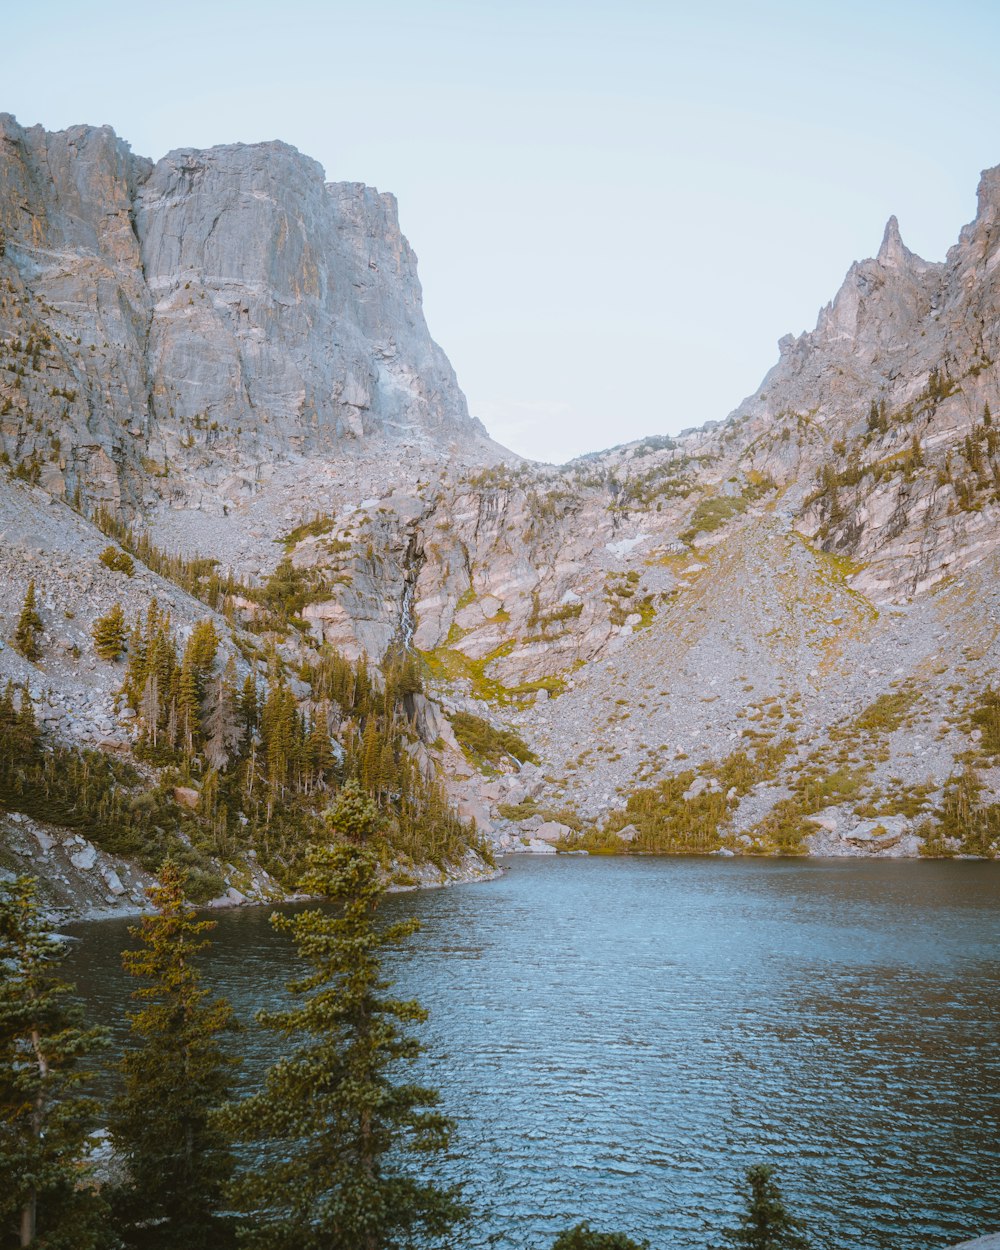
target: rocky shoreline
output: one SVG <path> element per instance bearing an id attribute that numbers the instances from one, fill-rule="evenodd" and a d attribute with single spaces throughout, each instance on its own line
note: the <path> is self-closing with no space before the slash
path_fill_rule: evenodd
<path id="1" fill-rule="evenodd" d="M 0 813 L 0 880 L 24 874 L 38 877 L 48 916 L 58 923 L 126 918 L 150 912 L 146 890 L 157 882 L 154 876 L 126 859 L 109 854 L 72 831 L 39 822 L 21 813 Z M 230 882 L 225 893 L 203 905 L 208 910 L 299 901 L 309 896 L 287 892 L 257 862 L 252 850 L 236 865 L 228 865 Z M 412 880 L 387 882 L 387 892 L 394 893 L 494 880 L 503 870 L 490 868 L 471 850 L 460 863 L 444 871 L 431 864 L 416 866 L 406 873 Z"/>
<path id="2" fill-rule="evenodd" d="M 61 923 L 113 919 L 141 915 L 150 911 L 145 891 L 156 882 L 154 876 L 125 859 L 102 851 L 75 832 L 44 824 L 20 813 L 0 813 L 0 837 L 4 849 L 0 861 L 0 878 L 26 873 L 40 877 L 50 917 Z M 308 896 L 286 891 L 256 863 L 252 851 L 237 865 L 229 865 L 228 884 L 226 892 L 202 905 L 207 910 L 304 901 Z M 491 868 L 471 850 L 461 862 L 444 871 L 432 864 L 410 867 L 405 875 L 409 880 L 389 880 L 386 892 L 397 893 L 487 882 L 498 879 L 506 869 L 502 862 Z M 809 851 L 801 858 L 829 860 L 847 858 L 909 859 L 928 858 L 918 854 L 919 839 L 894 837 L 895 827 L 886 840 L 893 840 L 890 846 L 879 846 L 880 835 L 841 843 L 828 835 L 809 840 Z M 573 832 L 568 827 L 552 821 L 538 823 L 530 833 L 496 839 L 495 850 L 499 856 L 589 855 L 585 849 L 569 850 L 555 845 Z M 710 852 L 680 852 L 684 856 L 732 858 L 774 858 L 776 853 L 724 848 Z M 958 854 L 951 858 L 974 860 L 984 857 Z M 639 854 L 622 848 L 621 856 Z"/>

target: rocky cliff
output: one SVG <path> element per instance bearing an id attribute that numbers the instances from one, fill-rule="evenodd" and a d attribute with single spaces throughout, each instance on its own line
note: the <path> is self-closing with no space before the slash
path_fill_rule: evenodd
<path id="1" fill-rule="evenodd" d="M 395 198 L 357 183 L 325 183 L 321 166 L 281 142 L 172 152 L 155 164 L 134 154 L 110 129 L 81 127 L 52 134 L 1 115 L 0 128 L 0 335 L 7 369 L 18 379 L 3 403 L 3 451 L 56 495 L 149 510 L 161 502 L 222 509 L 248 496 L 282 462 L 392 444 L 399 455 L 475 451 L 478 458 L 493 456 L 480 423 L 471 420 L 451 367 L 426 330 L 414 254 L 399 229 Z"/>
<path id="2" fill-rule="evenodd" d="M 497 846 L 847 854 L 996 854 L 1000 846 L 1000 707 L 991 690 L 997 674 L 1000 472 L 1000 342 L 1000 170 L 983 174 L 977 215 L 941 264 L 914 256 L 891 218 L 876 257 L 856 263 L 810 333 L 780 341 L 780 358 L 755 394 L 710 427 L 603 451 L 559 468 L 528 464 L 496 447 L 469 416 L 452 371 L 423 324 L 413 253 L 399 232 L 393 199 L 356 184 L 325 184 L 318 166 L 281 143 L 171 153 L 153 166 L 104 129 L 47 134 L 3 118 L 0 151 L 0 410 L 9 474 L 2 617 L 12 623 L 30 570 L 66 615 L 88 587 L 67 591 L 66 550 L 100 541 L 83 515 L 104 504 L 166 552 L 214 559 L 240 581 L 226 599 L 227 630 L 261 629 L 251 587 L 294 586 L 296 627 L 267 640 L 291 674 L 331 651 L 376 662 L 404 652 L 422 673 L 410 748 Z M 30 682 L 101 691 L 111 716 L 115 672 L 87 657 L 86 619 L 71 628 L 50 612 L 48 651 Z M 30 506 L 61 539 L 39 545 L 22 519 Z M 0 652 L 0 670 L 23 680 L 23 661 Z M 52 731 L 79 736 L 79 725 L 54 716 Z M 136 728 L 115 730 L 125 751 Z"/>

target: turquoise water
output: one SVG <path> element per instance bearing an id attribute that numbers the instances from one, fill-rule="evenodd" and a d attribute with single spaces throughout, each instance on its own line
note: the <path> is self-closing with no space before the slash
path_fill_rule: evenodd
<path id="1" fill-rule="evenodd" d="M 815 1246 L 839 1250 L 931 1250 L 1000 1226 L 1000 863 L 547 857 L 514 860 L 498 882 L 392 897 L 387 913 L 420 915 L 424 928 L 394 967 L 402 995 L 418 997 L 431 1012 L 423 1077 L 440 1088 L 460 1127 L 447 1175 L 461 1177 L 485 1218 L 462 1246 L 548 1247 L 555 1231 L 580 1219 L 649 1238 L 655 1250 L 703 1250 L 736 1214 L 739 1173 L 753 1161 L 775 1162 L 790 1205 L 808 1220 Z M 220 914 L 210 978 L 246 1018 L 278 998 L 296 963 L 286 939 L 272 933 L 263 908 Z M 126 982 L 118 968 L 118 952 L 128 941 L 123 922 L 77 926 L 71 968 L 95 1015 L 119 1028 Z M 271 1036 L 251 1028 L 237 1040 L 249 1084 L 275 1056 Z"/>

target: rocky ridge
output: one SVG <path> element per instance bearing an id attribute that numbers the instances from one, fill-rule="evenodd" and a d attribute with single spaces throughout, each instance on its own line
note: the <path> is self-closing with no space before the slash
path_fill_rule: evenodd
<path id="1" fill-rule="evenodd" d="M 719 424 L 601 452 L 560 467 L 528 464 L 497 447 L 469 417 L 449 364 L 425 332 L 412 253 L 397 229 L 394 200 L 354 184 L 325 184 L 316 165 L 280 143 L 172 153 L 153 166 L 107 131 L 29 132 L 3 119 L 0 299 L 0 428 L 14 477 L 5 482 L 3 617 L 11 622 L 30 569 L 58 583 L 68 570 L 32 532 L 58 532 L 90 554 L 61 589 L 69 602 L 105 587 L 90 558 L 103 539 L 77 511 L 111 504 L 168 551 L 212 556 L 245 581 L 259 584 L 285 559 L 317 588 L 301 611 L 307 631 L 276 642 L 292 667 L 323 646 L 377 661 L 401 644 L 422 661 L 425 689 L 419 714 L 423 758 L 501 850 L 645 845 L 630 797 L 679 784 L 677 829 L 713 810 L 716 830 L 696 846 L 722 853 L 806 848 L 817 854 L 973 853 L 945 819 L 962 776 L 987 829 L 999 789 L 989 722 L 981 710 L 997 671 L 997 510 L 1000 505 L 999 375 L 1000 170 L 983 174 L 977 215 L 941 264 L 910 253 L 891 218 L 876 257 L 856 263 L 811 332 L 780 341 L 780 358 L 757 391 Z M 66 687 L 82 689 L 88 712 L 59 720 L 64 732 L 127 749 L 128 732 L 111 718 L 114 676 L 86 657 L 85 621 L 52 624 L 48 650 L 66 653 Z M 538 760 L 483 760 L 457 739 L 450 722 L 462 712 L 519 732 Z M 1 670 L 40 685 L 8 649 Z M 130 589 L 138 602 L 154 590 L 148 573 Z M 997 853 L 988 836 L 974 853 Z"/>
<path id="2" fill-rule="evenodd" d="M 279 142 L 171 152 L 156 163 L 137 156 L 108 128 L 77 127 L 57 134 L 21 126 L 8 114 L 0 115 L 0 340 L 18 381 L 4 406 L 2 433 L 6 455 L 60 497 L 136 509 L 179 506 L 221 511 L 253 495 L 280 463 L 391 443 L 395 457 L 474 453 L 477 462 L 499 454 L 469 412 L 449 362 L 427 333 L 414 254 L 399 229 L 395 197 L 356 183 L 326 183 L 319 164 Z"/>

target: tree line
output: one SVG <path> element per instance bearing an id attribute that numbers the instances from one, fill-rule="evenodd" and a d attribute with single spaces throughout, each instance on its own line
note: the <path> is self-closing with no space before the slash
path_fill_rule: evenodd
<path id="1" fill-rule="evenodd" d="M 154 598 L 142 615 L 129 622 L 119 602 L 92 624 L 93 647 L 100 658 L 123 668 L 119 702 L 130 709 L 138 729 L 133 755 L 146 772 L 98 753 L 46 742 L 36 722 L 27 689 L 10 686 L 0 700 L 0 805 L 85 831 L 102 849 L 128 856 L 154 872 L 169 853 L 185 861 L 193 896 L 203 902 L 226 888 L 216 866 L 253 848 L 260 862 L 281 884 L 290 885 L 303 867 L 303 850 L 321 829 L 320 813 L 342 782 L 354 778 L 385 814 L 387 867 L 395 861 L 401 879 L 410 865 L 458 863 L 472 848 L 488 861 L 490 852 L 452 806 L 417 731 L 413 698 L 423 690 L 414 657 L 394 650 L 379 669 L 322 648 L 291 670 L 271 646 L 239 675 L 236 655 L 220 656 L 221 638 L 211 617 L 199 622 L 180 640 L 167 613 Z M 41 624 L 32 581 L 11 642 L 27 659 L 41 658 Z M 177 811 L 172 797 L 178 786 L 197 790 L 197 805 L 192 812 Z"/>

